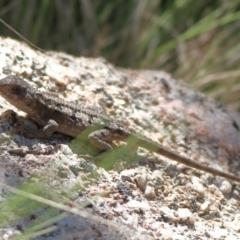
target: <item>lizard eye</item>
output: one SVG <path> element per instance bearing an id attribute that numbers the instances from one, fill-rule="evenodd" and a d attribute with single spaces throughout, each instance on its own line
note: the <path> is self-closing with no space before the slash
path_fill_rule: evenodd
<path id="1" fill-rule="evenodd" d="M 21 87 L 15 86 L 11 88 L 11 91 L 12 93 L 17 95 L 21 93 L 22 91 Z"/>

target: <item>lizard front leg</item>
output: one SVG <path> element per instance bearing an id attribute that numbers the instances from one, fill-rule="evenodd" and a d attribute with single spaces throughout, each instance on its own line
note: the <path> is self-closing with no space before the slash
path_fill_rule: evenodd
<path id="1" fill-rule="evenodd" d="M 47 124 L 41 129 L 37 128 L 37 127 L 32 121 L 24 119 L 19 119 L 20 127 L 21 125 L 21 130 L 20 130 L 26 137 L 33 138 L 45 138 L 50 136 L 53 132 L 57 131 L 58 127 L 58 125 L 56 121 L 52 120 L 53 119 L 48 120 Z"/>

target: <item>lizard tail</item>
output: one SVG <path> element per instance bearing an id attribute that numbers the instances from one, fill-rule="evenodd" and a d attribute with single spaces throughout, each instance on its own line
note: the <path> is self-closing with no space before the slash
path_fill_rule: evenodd
<path id="1" fill-rule="evenodd" d="M 187 158 L 179 155 L 169 150 L 164 149 L 160 147 L 154 152 L 155 152 L 170 159 L 174 160 L 178 162 L 193 168 L 201 170 L 205 172 L 225 178 L 238 182 L 240 182 L 240 178 L 232 174 L 218 170 L 208 166 L 206 166 L 197 162 Z"/>

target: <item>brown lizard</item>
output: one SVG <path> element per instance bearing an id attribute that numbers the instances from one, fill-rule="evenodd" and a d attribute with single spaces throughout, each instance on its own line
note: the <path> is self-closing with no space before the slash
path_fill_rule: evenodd
<path id="1" fill-rule="evenodd" d="M 73 137 L 76 137 L 86 129 L 94 127 L 94 129 L 88 136 L 90 142 L 102 152 L 113 148 L 111 144 L 113 140 L 126 141 L 129 137 L 134 139 L 134 144 L 139 147 L 141 147 L 193 168 L 197 169 L 238 182 L 240 182 L 240 177 L 201 164 L 188 158 L 182 156 L 170 150 L 164 148 L 159 144 L 148 139 L 124 126 L 121 122 L 111 118 L 106 114 L 102 112 L 100 108 L 87 108 L 83 106 L 78 106 L 62 99 L 56 96 L 56 94 L 49 92 L 43 92 L 36 89 L 19 77 L 17 76 L 11 75 L 0 80 L 0 95 L 13 105 L 28 114 L 28 116 L 43 128 L 28 132 L 27 137 L 38 137 L 42 138 L 47 137 L 56 131 Z"/>

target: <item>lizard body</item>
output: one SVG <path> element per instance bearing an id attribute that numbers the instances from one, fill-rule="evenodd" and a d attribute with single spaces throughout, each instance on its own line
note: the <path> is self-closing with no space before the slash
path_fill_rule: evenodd
<path id="1" fill-rule="evenodd" d="M 17 108 L 27 113 L 29 117 L 35 121 L 40 126 L 44 128 L 42 129 L 27 133 L 27 136 L 32 137 L 38 137 L 42 138 L 47 137 L 54 132 L 59 132 L 74 137 L 76 137 L 86 129 L 94 127 L 94 129 L 88 136 L 91 143 L 101 151 L 105 151 L 112 148 L 111 142 L 115 140 L 126 141 L 129 137 L 134 138 L 134 144 L 139 147 L 141 147 L 193 168 L 197 169 L 238 182 L 240 182 L 240 177 L 204 165 L 190 159 L 182 156 L 170 150 L 164 148 L 159 144 L 127 128 L 120 122 L 111 118 L 106 114 L 102 112 L 100 108 L 88 108 L 68 102 L 58 97 L 54 93 L 48 92 L 43 92 L 36 89 L 19 77 L 17 76 L 11 75 L 0 80 L 0 95 Z"/>

